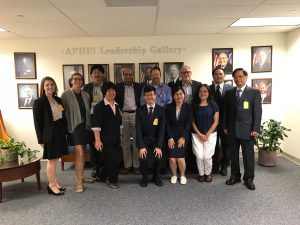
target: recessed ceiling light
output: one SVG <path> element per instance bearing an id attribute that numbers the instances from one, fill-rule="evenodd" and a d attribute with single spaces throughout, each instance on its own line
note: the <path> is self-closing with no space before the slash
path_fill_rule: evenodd
<path id="1" fill-rule="evenodd" d="M 8 31 L 4 29 L 0 27 L 0 32 L 5 32 Z"/>
<path id="2" fill-rule="evenodd" d="M 236 27 L 237 26 L 280 26 L 295 26 L 300 24 L 300 17 L 267 17 L 265 18 L 242 18 L 238 20 L 230 26 Z"/>

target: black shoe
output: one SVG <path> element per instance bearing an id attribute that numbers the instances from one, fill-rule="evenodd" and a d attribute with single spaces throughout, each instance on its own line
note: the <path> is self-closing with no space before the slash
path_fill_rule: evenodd
<path id="1" fill-rule="evenodd" d="M 92 177 L 95 178 L 96 178 L 98 171 L 97 170 L 93 170 L 91 174 Z"/>
<path id="2" fill-rule="evenodd" d="M 154 181 L 155 185 L 159 186 L 163 186 L 162 180 L 158 177 L 160 176 L 154 176 L 153 179 L 153 183 Z"/>
<path id="3" fill-rule="evenodd" d="M 142 178 L 144 179 L 141 179 L 140 183 L 139 183 L 141 187 L 147 187 L 148 181 L 149 180 Z"/>
<path id="4" fill-rule="evenodd" d="M 110 188 L 111 187 L 113 189 L 118 189 L 120 186 L 119 187 L 118 183 L 114 183 L 110 182 L 107 178 L 106 182 Z"/>
<path id="5" fill-rule="evenodd" d="M 223 168 L 220 170 L 220 174 L 223 176 L 227 176 L 227 168 Z"/>
<path id="6" fill-rule="evenodd" d="M 60 187 L 59 190 L 62 191 L 66 191 L 66 188 L 62 187 Z"/>
<path id="7" fill-rule="evenodd" d="M 250 190 L 255 190 L 255 186 L 253 182 L 245 182 L 245 186 Z"/>
<path id="8" fill-rule="evenodd" d="M 229 179 L 224 183 L 227 185 L 233 185 L 242 181 L 241 180 L 240 178 L 231 178 Z"/>
<path id="9" fill-rule="evenodd" d="M 56 196 L 63 195 L 65 194 L 63 193 L 65 192 L 61 191 L 57 193 L 55 193 L 48 185 L 47 188 L 48 194 L 51 194 Z"/>

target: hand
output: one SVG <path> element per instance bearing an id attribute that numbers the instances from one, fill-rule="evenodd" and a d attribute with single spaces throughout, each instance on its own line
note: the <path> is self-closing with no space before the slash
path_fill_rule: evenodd
<path id="1" fill-rule="evenodd" d="M 162 152 L 160 148 L 156 148 L 154 149 L 155 157 L 161 158 L 162 156 Z"/>
<path id="2" fill-rule="evenodd" d="M 103 147 L 103 143 L 100 141 L 96 141 L 95 143 L 95 147 L 97 151 L 101 151 L 102 152 Z"/>
<path id="3" fill-rule="evenodd" d="M 205 135 L 206 139 L 207 140 L 208 140 L 211 134 L 212 133 L 208 133 Z"/>
<path id="4" fill-rule="evenodd" d="M 140 158 L 143 158 L 141 159 L 146 158 L 147 152 L 146 148 L 142 148 L 141 150 L 140 148 L 139 154 Z"/>
<path id="5" fill-rule="evenodd" d="M 257 137 L 259 136 L 259 133 L 254 131 L 251 131 L 250 136 Z"/>
<path id="6" fill-rule="evenodd" d="M 40 145 L 44 150 L 44 144 L 40 144 Z"/>
<path id="7" fill-rule="evenodd" d="M 175 144 L 175 142 L 173 138 L 169 138 L 171 139 L 168 139 L 168 147 L 171 149 L 173 149 Z"/>
<path id="8" fill-rule="evenodd" d="M 228 132 L 228 129 L 223 129 L 223 131 L 227 136 Z"/>
<path id="9" fill-rule="evenodd" d="M 201 134 L 197 134 L 198 138 L 203 142 L 207 141 L 207 140 L 206 136 L 200 133 Z"/>
<path id="10" fill-rule="evenodd" d="M 180 139 L 179 137 L 178 144 L 178 148 L 180 148 L 184 147 L 185 143 L 185 138 L 181 137 Z"/>

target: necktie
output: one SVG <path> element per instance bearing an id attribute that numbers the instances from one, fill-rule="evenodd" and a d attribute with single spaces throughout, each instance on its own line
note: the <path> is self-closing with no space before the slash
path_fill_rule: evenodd
<path id="1" fill-rule="evenodd" d="M 241 89 L 237 89 L 235 98 L 236 104 L 237 106 L 240 100 L 240 95 L 242 90 Z"/>
<path id="2" fill-rule="evenodd" d="M 215 99 L 218 103 L 221 99 L 221 90 L 219 85 L 217 85 L 215 96 L 217 98 Z"/>
<path id="3" fill-rule="evenodd" d="M 153 107 L 149 107 L 149 111 L 148 115 L 150 120 L 152 119 L 153 115 Z"/>

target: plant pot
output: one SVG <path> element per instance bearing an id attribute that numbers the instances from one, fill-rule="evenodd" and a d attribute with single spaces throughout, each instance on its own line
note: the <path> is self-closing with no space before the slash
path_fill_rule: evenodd
<path id="1" fill-rule="evenodd" d="M 18 158 L 17 154 L 12 154 L 10 151 L 10 149 L 5 149 L 1 148 L 1 155 L 5 157 L 5 161 L 8 162 L 17 161 L 18 159 Z"/>
<path id="2" fill-rule="evenodd" d="M 258 164 L 262 166 L 272 167 L 276 166 L 277 152 L 275 151 L 269 151 L 271 152 L 266 151 L 261 148 L 259 148 L 258 151 Z"/>

